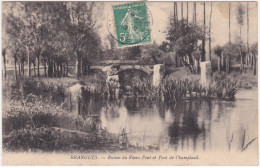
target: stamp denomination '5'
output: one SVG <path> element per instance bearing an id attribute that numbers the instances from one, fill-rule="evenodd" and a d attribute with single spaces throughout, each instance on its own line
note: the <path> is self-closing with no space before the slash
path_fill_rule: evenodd
<path id="1" fill-rule="evenodd" d="M 118 41 L 118 47 L 121 47 L 135 45 L 140 44 L 151 43 L 150 27 L 150 23 L 148 17 L 146 3 L 144 2 L 135 2 L 137 3 L 132 3 L 114 6 L 113 7 L 114 16 L 116 31 L 116 33 Z"/>

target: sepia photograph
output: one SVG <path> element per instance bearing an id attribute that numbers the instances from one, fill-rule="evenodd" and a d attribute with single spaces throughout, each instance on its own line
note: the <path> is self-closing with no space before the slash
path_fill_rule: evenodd
<path id="1" fill-rule="evenodd" d="M 177 165 L 258 165 L 258 5 L 258 1 L 166 1 L 121 1 L 1 1 L 2 43 L 2 161 L 3 165 L 67 165 L 124 165 L 128 166 Z"/>

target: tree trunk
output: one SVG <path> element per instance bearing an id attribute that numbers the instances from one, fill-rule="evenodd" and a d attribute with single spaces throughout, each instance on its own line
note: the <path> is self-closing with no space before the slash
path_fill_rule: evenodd
<path id="1" fill-rule="evenodd" d="M 231 34 L 230 29 L 231 31 L 231 23 L 230 25 L 231 18 L 230 20 L 231 13 L 230 15 L 231 9 L 230 10 L 231 6 L 231 3 L 229 1 L 229 44 L 231 44 Z"/>
<path id="2" fill-rule="evenodd" d="M 240 72 L 241 74 L 244 73 L 244 57 L 241 46 L 240 44 L 240 53 L 239 51 L 240 55 L 240 64 L 241 62 L 240 67 Z"/>
<path id="3" fill-rule="evenodd" d="M 30 69 L 28 69 L 29 73 L 28 71 L 30 77 L 31 75 L 31 64 L 33 63 L 29 62 L 28 68 Z"/>
<path id="4" fill-rule="evenodd" d="M 56 77 L 56 70 L 55 61 L 53 59 L 53 77 Z"/>
<path id="5" fill-rule="evenodd" d="M 196 2 L 193 2 L 193 22 L 196 23 Z"/>
<path id="6" fill-rule="evenodd" d="M 181 2 L 181 18 L 183 21 L 183 2 Z"/>
<path id="7" fill-rule="evenodd" d="M 66 74 L 66 63 L 64 61 L 63 66 L 63 75 L 65 78 Z"/>
<path id="8" fill-rule="evenodd" d="M 206 22 L 205 24 L 206 20 L 206 12 L 205 14 L 206 11 L 205 6 L 205 2 L 203 2 L 204 12 L 203 14 L 204 18 L 203 25 L 204 25 L 203 29 L 204 33 L 204 36 L 202 40 L 202 51 L 201 60 L 202 62 L 206 61 L 206 60 L 205 53 L 206 55 L 205 48 L 205 28 L 206 24 L 205 26 Z"/>
<path id="9" fill-rule="evenodd" d="M 256 75 L 256 55 L 254 53 L 253 56 L 254 66 L 253 67 L 254 75 Z"/>
<path id="10" fill-rule="evenodd" d="M 199 74 L 199 60 L 197 59 L 195 59 L 195 64 L 194 62 L 195 66 L 195 73 L 198 74 Z"/>
<path id="11" fill-rule="evenodd" d="M 47 77 L 46 62 L 47 63 L 45 58 L 44 60 L 44 76 Z"/>
<path id="12" fill-rule="evenodd" d="M 226 55 L 226 71 L 229 75 L 230 71 L 230 62 L 229 55 Z"/>
<path id="13" fill-rule="evenodd" d="M 211 27 L 212 13 L 212 1 L 211 4 L 210 15 L 209 28 L 209 59 L 211 62 L 211 51 L 212 53 L 211 48 Z"/>
<path id="14" fill-rule="evenodd" d="M 22 61 L 22 71 L 24 77 L 24 61 Z"/>
<path id="15" fill-rule="evenodd" d="M 56 65 L 57 77 L 60 77 L 60 71 L 59 66 L 59 62 L 57 60 Z"/>
<path id="16" fill-rule="evenodd" d="M 40 77 L 40 55 L 38 55 L 37 58 L 37 76 Z"/>
<path id="17" fill-rule="evenodd" d="M 27 44 L 26 45 L 26 50 L 28 62 L 28 76 L 31 76 L 31 64 L 29 50 Z"/>
<path id="18" fill-rule="evenodd" d="M 65 75 L 68 76 L 68 62 L 66 62 L 66 71 Z"/>
<path id="19" fill-rule="evenodd" d="M 76 64 L 76 73 L 78 80 L 81 76 L 81 56 L 78 55 L 77 57 Z"/>
<path id="20" fill-rule="evenodd" d="M 253 69 L 254 63 L 254 55 L 255 54 L 251 53 L 251 69 Z"/>
<path id="21" fill-rule="evenodd" d="M 249 45 L 249 15 L 248 2 L 247 3 L 247 59 L 246 64 L 248 67 L 249 63 L 249 52 L 250 54 Z"/>
<path id="22" fill-rule="evenodd" d="M 62 67 L 63 63 L 61 61 L 60 64 L 60 76 L 63 77 L 63 65 Z"/>
<path id="23" fill-rule="evenodd" d="M 19 61 L 18 64 L 18 74 L 21 75 L 21 67 Z"/>
<path id="24" fill-rule="evenodd" d="M 241 53 L 241 57 L 240 61 L 241 63 L 240 68 L 240 72 L 241 74 L 244 73 L 244 66 L 243 59 L 243 55 Z"/>
<path id="25" fill-rule="evenodd" d="M 34 76 L 36 76 L 36 70 L 35 66 L 35 62 L 34 60 L 33 65 Z"/>
<path id="26" fill-rule="evenodd" d="M 175 16 L 177 18 L 175 18 L 177 22 L 178 18 L 178 15 L 177 2 L 173 2 L 175 3 Z"/>
<path id="27" fill-rule="evenodd" d="M 221 55 L 218 55 L 218 73 L 221 74 Z"/>
<path id="28" fill-rule="evenodd" d="M 81 78 L 83 75 L 83 59 L 81 55 L 81 59 L 80 62 L 81 60 L 80 70 Z"/>
<path id="29" fill-rule="evenodd" d="M 222 52 L 221 57 L 221 71 L 225 71 L 225 56 Z"/>
<path id="30" fill-rule="evenodd" d="M 189 14 L 188 11 L 189 13 L 189 8 L 188 1 L 186 2 L 187 4 L 187 24 L 189 21 Z"/>
<path id="31" fill-rule="evenodd" d="M 15 80 L 17 80 L 17 69 L 16 65 L 17 63 L 17 59 L 15 57 L 14 62 L 15 67 L 14 70 Z"/>
<path id="32" fill-rule="evenodd" d="M 6 56 L 5 52 L 3 55 L 3 59 L 4 69 L 4 78 L 6 78 L 6 58 L 5 54 Z"/>
<path id="33" fill-rule="evenodd" d="M 193 57 L 190 55 L 188 55 L 189 61 L 189 67 L 191 71 L 191 73 L 195 74 L 193 73 L 195 73 L 194 68 L 194 64 Z"/>

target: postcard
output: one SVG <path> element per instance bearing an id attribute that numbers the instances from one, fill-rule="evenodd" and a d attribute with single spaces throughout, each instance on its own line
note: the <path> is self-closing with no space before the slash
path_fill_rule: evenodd
<path id="1" fill-rule="evenodd" d="M 258 153 L 258 13 L 258 1 L 229 2 L 201 1 L 184 2 L 180 1 L 157 2 L 147 1 L 125 1 L 119 2 L 103 1 L 2 1 L 2 154 L 3 165 L 57 165 L 62 166 L 75 165 L 141 166 L 210 165 L 255 165 L 259 164 Z"/>

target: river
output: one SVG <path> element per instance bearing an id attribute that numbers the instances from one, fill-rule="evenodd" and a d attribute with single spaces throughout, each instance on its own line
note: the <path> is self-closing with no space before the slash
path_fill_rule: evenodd
<path id="1" fill-rule="evenodd" d="M 159 150 L 163 152 L 172 151 L 199 151 L 212 150 L 227 151 L 234 150 L 238 151 L 247 150 L 257 146 L 257 140 L 253 140 L 257 137 L 257 89 L 246 90 L 242 89 L 237 93 L 235 101 L 213 100 L 202 99 L 194 100 L 184 100 L 177 104 L 170 106 L 160 102 L 148 101 L 142 98 L 132 97 L 126 97 L 119 99 L 106 100 L 96 97 L 89 98 L 84 103 L 84 108 L 81 114 L 86 115 L 93 115 L 99 118 L 101 127 L 111 133 L 119 136 L 125 133 L 125 140 L 131 145 L 153 150 Z"/>

